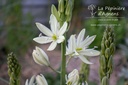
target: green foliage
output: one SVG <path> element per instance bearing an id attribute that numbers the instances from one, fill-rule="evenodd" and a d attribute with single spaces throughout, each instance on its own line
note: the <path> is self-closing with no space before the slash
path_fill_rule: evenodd
<path id="1" fill-rule="evenodd" d="M 96 45 L 96 47 L 97 45 L 100 50 L 100 43 L 102 38 L 103 32 L 105 27 L 103 26 L 90 26 L 93 24 L 97 25 L 104 24 L 109 24 L 120 25 L 118 26 L 114 26 L 116 39 L 115 42 L 116 40 L 116 45 L 117 47 L 120 43 L 124 43 L 124 37 L 126 33 L 125 27 L 126 21 L 127 20 L 123 19 L 114 18 L 115 20 L 118 19 L 117 21 L 99 21 L 99 20 L 100 16 L 99 18 L 91 18 L 86 21 L 85 20 L 85 25 L 84 25 L 86 29 L 87 34 L 92 35 L 97 35 L 96 39 L 95 40 L 91 45 L 91 47 Z M 108 19 L 106 18 L 108 17 L 104 18 L 104 19 Z"/>
<path id="2" fill-rule="evenodd" d="M 4 41 L 5 41 L 4 46 L 7 50 L 8 51 L 12 51 L 18 54 L 20 53 L 20 54 L 26 51 L 29 46 L 31 45 L 32 41 L 31 41 L 36 34 L 36 32 L 33 28 L 32 22 L 33 20 L 32 16 L 30 14 L 26 15 L 23 15 L 22 10 L 21 0 L 7 0 L 5 4 L 3 4 L 2 11 L 3 14 L 1 15 L 3 16 L 2 20 L 3 24 L 0 28 L 2 28 L 1 30 L 1 34 L 4 34 L 5 33 L 4 37 L 2 37 Z"/>

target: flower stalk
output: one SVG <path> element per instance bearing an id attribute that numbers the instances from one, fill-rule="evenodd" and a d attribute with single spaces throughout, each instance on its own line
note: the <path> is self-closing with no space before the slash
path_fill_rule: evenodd
<path id="1" fill-rule="evenodd" d="M 60 85 L 65 85 L 65 81 L 66 82 L 65 80 L 66 68 L 66 55 L 65 57 L 66 51 L 66 32 L 64 35 L 65 39 L 61 44 L 61 76 Z M 60 18 L 60 26 L 64 23 L 65 19 L 64 20 L 65 15 L 62 11 L 62 13 L 60 12 L 61 13 Z"/>
<path id="2" fill-rule="evenodd" d="M 101 85 L 109 85 L 109 80 L 111 72 L 112 74 L 113 66 L 113 56 L 115 49 L 115 40 L 114 29 L 110 27 L 107 27 L 104 33 L 101 44 L 101 50 L 100 61 L 99 59 L 100 63 L 100 67 L 99 71 L 100 75 L 100 79 Z"/>
<path id="3" fill-rule="evenodd" d="M 52 6 L 52 9 L 55 10 L 51 12 L 57 17 L 59 16 L 57 16 L 59 11 L 60 15 L 58 20 L 60 24 L 61 27 L 65 21 L 68 22 L 70 22 L 72 16 L 70 15 L 72 15 L 73 5 L 74 1 L 72 0 L 67 0 L 69 1 L 65 0 L 67 1 L 62 0 L 58 0 L 58 4 L 59 2 L 58 7 L 58 13 L 56 10 L 54 6 Z M 60 85 L 65 85 L 66 83 L 65 79 L 66 69 L 66 55 L 65 57 L 66 51 L 66 40 L 67 42 L 66 37 L 66 31 L 64 34 L 65 39 L 61 44 L 61 76 Z M 70 17 L 67 17 L 67 13 L 68 15 Z M 68 9 L 67 7 L 68 5 Z"/>
<path id="4" fill-rule="evenodd" d="M 66 68 L 66 57 L 65 55 L 66 51 L 66 47 L 65 49 L 66 45 L 65 46 L 66 42 L 66 39 L 61 45 L 61 82 L 60 80 L 61 84 L 59 85 L 65 85 L 65 80 Z"/>

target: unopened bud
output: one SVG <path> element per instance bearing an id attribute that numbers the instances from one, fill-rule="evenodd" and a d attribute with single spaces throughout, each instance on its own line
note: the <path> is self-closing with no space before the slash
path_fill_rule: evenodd
<path id="1" fill-rule="evenodd" d="M 34 61 L 38 64 L 40 65 L 44 65 L 49 66 L 50 64 L 47 54 L 41 49 L 42 48 L 37 47 L 36 48 L 33 52 L 32 54 L 33 56 Z"/>
<path id="2" fill-rule="evenodd" d="M 59 0 L 59 2 L 58 9 L 60 13 L 63 13 L 64 11 L 64 0 Z"/>
<path id="3" fill-rule="evenodd" d="M 51 12 L 57 19 L 59 22 L 59 14 L 55 6 L 53 4 L 51 7 Z"/>
<path id="4" fill-rule="evenodd" d="M 68 3 L 66 8 L 65 15 L 67 15 L 67 16 L 71 14 L 72 8 L 71 3 L 72 2 L 68 1 L 70 3 Z"/>
<path id="5" fill-rule="evenodd" d="M 110 85 L 108 83 L 108 79 L 105 75 L 105 77 L 103 77 L 102 81 L 102 85 Z"/>
<path id="6" fill-rule="evenodd" d="M 108 59 L 110 55 L 110 49 L 108 47 L 105 51 L 105 57 Z"/>

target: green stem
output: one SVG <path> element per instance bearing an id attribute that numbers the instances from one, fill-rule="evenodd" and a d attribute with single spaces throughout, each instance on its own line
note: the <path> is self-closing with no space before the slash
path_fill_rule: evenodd
<path id="1" fill-rule="evenodd" d="M 55 72 L 60 74 L 62 72 L 57 71 L 53 68 L 50 66 L 48 67 Z"/>
<path id="2" fill-rule="evenodd" d="M 63 43 L 61 43 L 61 70 L 60 81 L 60 85 L 65 85 L 66 83 L 65 79 L 66 69 L 66 55 L 65 57 L 66 51 L 66 33 L 64 34 L 65 38 L 65 39 Z M 60 26 L 62 26 L 65 21 L 65 15 L 66 14 L 62 13 L 60 15 Z"/>
<path id="3" fill-rule="evenodd" d="M 65 85 L 65 80 L 66 68 L 66 55 L 65 57 L 66 49 L 66 39 L 61 45 L 61 56 L 62 60 L 61 65 L 61 84 L 59 85 Z M 66 37 L 66 34 L 65 35 Z"/>

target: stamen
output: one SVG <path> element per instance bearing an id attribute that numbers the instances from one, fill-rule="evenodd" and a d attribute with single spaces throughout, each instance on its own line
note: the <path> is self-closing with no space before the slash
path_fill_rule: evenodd
<path id="1" fill-rule="evenodd" d="M 57 36 L 55 35 L 53 35 L 52 38 L 53 40 L 57 40 Z"/>
<path id="2" fill-rule="evenodd" d="M 81 48 L 76 48 L 76 51 L 81 51 L 83 49 Z"/>

